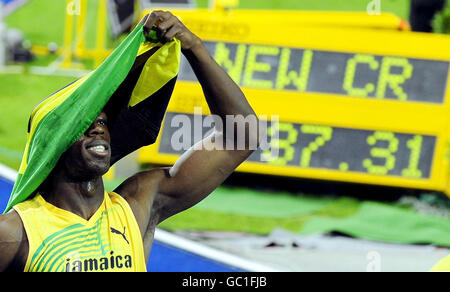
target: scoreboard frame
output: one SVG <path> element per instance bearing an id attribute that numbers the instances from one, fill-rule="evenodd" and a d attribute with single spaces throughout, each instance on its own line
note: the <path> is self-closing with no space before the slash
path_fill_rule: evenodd
<path id="1" fill-rule="evenodd" d="M 236 171 L 282 176 L 371 184 L 440 191 L 450 194 L 449 177 L 449 161 L 448 156 L 450 137 L 449 121 L 450 115 L 450 75 L 448 71 L 443 103 L 434 103 L 388 99 L 366 98 L 314 92 L 302 92 L 244 87 L 242 89 L 258 115 L 279 115 L 280 122 L 300 124 L 317 125 L 360 130 L 381 131 L 428 136 L 435 136 L 436 140 L 429 179 L 423 179 L 316 168 L 307 168 L 277 165 L 270 165 L 246 161 Z M 283 47 L 349 54 L 362 54 L 370 56 L 382 56 L 450 62 L 450 37 L 398 31 L 332 27 L 293 26 L 283 27 L 271 25 L 263 27 L 247 22 L 245 30 L 240 29 L 235 22 L 220 18 L 216 15 L 211 15 L 210 19 L 198 18 L 195 13 L 181 12 L 180 18 L 189 27 L 196 27 L 195 33 L 205 41 L 228 43 L 242 43 L 248 46 L 273 47 Z M 194 107 L 201 107 L 204 115 L 208 115 L 209 111 L 200 86 L 196 82 L 178 81 L 167 112 L 186 114 L 192 114 Z M 139 151 L 139 162 L 171 166 L 176 160 L 178 155 L 158 153 L 164 127 L 156 143 Z M 245 34 L 219 33 L 204 26 L 208 21 L 212 24 L 220 21 L 222 25 L 232 27 L 236 31 L 245 31 Z"/>

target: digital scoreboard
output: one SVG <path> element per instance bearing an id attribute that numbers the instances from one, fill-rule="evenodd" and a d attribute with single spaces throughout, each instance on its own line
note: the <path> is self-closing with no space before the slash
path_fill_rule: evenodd
<path id="1" fill-rule="evenodd" d="M 215 59 L 241 87 L 257 114 L 267 117 L 267 141 L 271 148 L 276 148 L 277 156 L 270 150 L 257 150 L 239 167 L 237 171 L 274 175 L 372 184 L 441 191 L 449 194 L 449 169 L 448 154 L 450 138 L 449 118 L 450 114 L 449 95 L 450 37 L 397 31 L 349 28 L 298 26 L 280 27 L 246 24 L 245 33 L 226 34 L 199 24 L 220 22 L 218 16 L 211 15 L 211 19 L 196 18 L 194 13 L 181 14 L 182 21 L 203 39 L 206 47 Z M 157 143 L 140 151 L 139 162 L 165 165 L 173 164 L 182 152 L 171 145 L 171 140 L 178 127 L 173 125 L 174 118 L 181 114 L 194 121 L 194 108 L 200 107 L 204 118 L 209 112 L 202 91 L 187 61 L 183 59 L 177 84 Z M 235 30 L 239 31 L 238 24 L 231 22 Z M 202 134 L 206 134 L 211 127 L 205 127 Z M 220 21 L 226 27 L 227 18 Z M 276 121 L 270 118 L 277 115 Z"/>

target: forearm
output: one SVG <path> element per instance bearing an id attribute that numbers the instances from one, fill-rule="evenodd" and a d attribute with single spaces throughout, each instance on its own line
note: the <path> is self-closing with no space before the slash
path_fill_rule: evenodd
<path id="1" fill-rule="evenodd" d="M 254 145 L 258 144 L 258 128 L 259 124 L 258 119 L 254 111 L 250 105 L 241 89 L 212 57 L 206 49 L 204 45 L 200 42 L 190 50 L 183 50 L 183 52 L 189 62 L 201 85 L 208 105 L 212 114 L 221 117 L 223 128 L 223 137 L 228 140 L 234 139 L 235 143 L 238 132 L 243 130 L 238 127 L 245 127 L 245 145 Z M 232 117 L 242 116 L 248 122 L 253 120 L 253 127 L 247 122 L 241 125 L 228 123 L 227 116 Z M 231 130 L 234 135 L 227 135 L 228 132 L 227 127 L 235 127 Z"/>
<path id="2" fill-rule="evenodd" d="M 183 50 L 183 54 L 185 55 L 198 79 L 203 89 L 206 100 L 210 108 L 212 114 L 217 115 L 223 118 L 227 115 L 241 115 L 246 116 L 255 114 L 242 91 L 239 87 L 223 69 L 217 63 L 208 52 L 203 44 L 200 41 L 196 46 L 189 50 Z"/>

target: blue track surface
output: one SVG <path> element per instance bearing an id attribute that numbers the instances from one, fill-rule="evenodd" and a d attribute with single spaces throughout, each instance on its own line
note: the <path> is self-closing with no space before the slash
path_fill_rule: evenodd
<path id="1" fill-rule="evenodd" d="M 0 0 L 1 3 L 5 4 L 9 4 L 11 2 L 17 1 L 15 0 Z"/>
<path id="2" fill-rule="evenodd" d="M 234 272 L 243 271 L 222 264 L 198 255 L 193 254 L 183 250 L 162 243 L 155 240 L 153 244 L 150 259 L 147 266 L 148 271 L 153 272 Z"/>
<path id="3" fill-rule="evenodd" d="M 0 209 L 3 214 L 3 210 L 5 210 L 10 194 L 12 190 L 12 186 L 13 186 L 11 182 L 7 180 L 0 176 Z"/>
<path id="4" fill-rule="evenodd" d="M 147 267 L 148 271 L 153 272 L 237 272 L 241 270 L 228 266 L 212 260 L 171 246 L 167 244 L 162 243 L 155 240 L 153 244 L 150 258 Z M 13 184 L 0 176 L 0 210 L 5 210 L 9 196 L 12 190 Z"/>

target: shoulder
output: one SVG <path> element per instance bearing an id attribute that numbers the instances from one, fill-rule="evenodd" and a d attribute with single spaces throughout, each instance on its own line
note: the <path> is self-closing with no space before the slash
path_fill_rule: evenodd
<path id="1" fill-rule="evenodd" d="M 15 238 L 20 243 L 23 236 L 23 230 L 24 230 L 22 221 L 18 213 L 14 209 L 4 215 L 0 215 L 0 241 L 6 239 L 10 241 L 14 241 Z"/>
<path id="2" fill-rule="evenodd" d="M 139 200 L 150 195 L 156 191 L 158 191 L 164 180 L 168 178 L 169 174 L 169 168 L 158 168 L 151 170 L 140 172 L 132 176 L 126 180 L 118 187 L 113 191 L 118 194 L 119 194 L 127 200 L 131 199 L 135 199 Z"/>
<path id="3" fill-rule="evenodd" d="M 25 232 L 22 221 L 18 213 L 14 210 L 13 210 L 4 215 L 0 215 L 0 248 L 2 251 L 0 258 L 0 271 L 7 269 L 16 258 L 21 254 L 21 250 L 27 240 Z"/>

